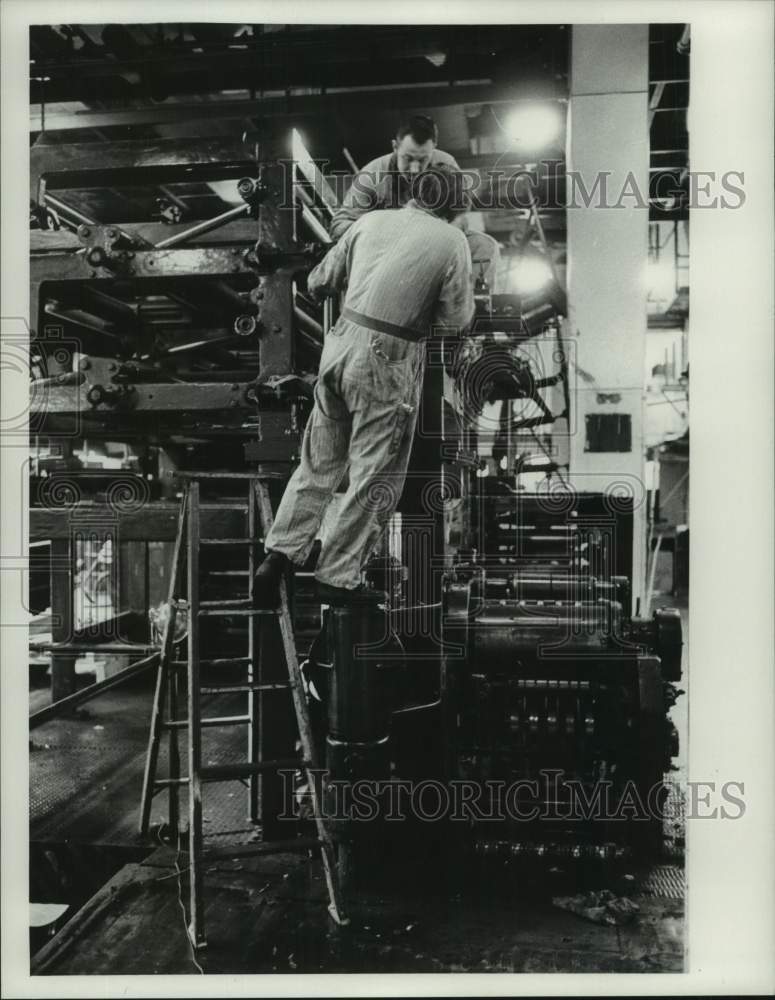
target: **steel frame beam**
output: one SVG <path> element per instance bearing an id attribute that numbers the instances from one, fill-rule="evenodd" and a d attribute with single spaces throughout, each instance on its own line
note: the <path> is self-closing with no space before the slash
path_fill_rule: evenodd
<path id="1" fill-rule="evenodd" d="M 124 183 L 135 185 L 139 183 L 160 184 L 208 179 L 222 179 L 248 172 L 254 175 L 257 168 L 258 144 L 221 138 L 188 139 L 187 141 L 159 139 L 153 143 L 124 140 L 107 143 L 44 144 L 36 143 L 30 150 L 31 199 L 42 205 L 46 191 L 74 187 L 96 187 Z M 275 140 L 271 143 L 273 155 L 290 157 L 289 145 Z M 267 159 L 267 151 L 262 151 L 262 157 Z"/>
<path id="2" fill-rule="evenodd" d="M 199 277 L 203 276 L 224 277 L 240 274 L 255 276 L 255 270 L 246 262 L 243 252 L 237 247 L 200 247 L 130 251 L 132 256 L 113 266 L 91 264 L 83 252 L 50 253 L 43 255 L 34 255 L 31 259 L 31 283 L 36 286 L 45 281 L 72 281 L 137 278 Z"/>

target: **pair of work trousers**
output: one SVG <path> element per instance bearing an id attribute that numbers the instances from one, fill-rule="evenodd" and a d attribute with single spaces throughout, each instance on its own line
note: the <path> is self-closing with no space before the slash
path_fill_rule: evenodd
<path id="1" fill-rule="evenodd" d="M 341 317 L 325 338 L 314 395 L 315 401 L 303 438 L 300 464 L 290 479 L 266 541 L 266 548 L 283 553 L 294 563 L 303 564 L 309 556 L 328 505 L 345 472 L 349 470 L 349 485 L 324 541 L 315 574 L 320 583 L 351 589 L 361 584 L 361 567 L 373 550 L 402 493 L 415 430 L 425 367 L 425 341 L 415 341 L 370 329 Z"/>

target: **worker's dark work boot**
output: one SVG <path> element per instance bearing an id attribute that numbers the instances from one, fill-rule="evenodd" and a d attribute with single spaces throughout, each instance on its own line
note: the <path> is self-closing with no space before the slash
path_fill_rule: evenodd
<path id="1" fill-rule="evenodd" d="M 253 587 L 253 603 L 255 608 L 261 610 L 272 610 L 276 608 L 279 602 L 279 587 L 282 576 L 290 564 L 288 558 L 282 553 L 275 551 L 269 551 L 261 564 L 255 572 Z"/>
<path id="2" fill-rule="evenodd" d="M 318 595 L 321 602 L 333 606 L 355 606 L 376 608 L 378 605 L 386 603 L 388 597 L 384 591 L 376 590 L 361 585 L 352 589 L 337 587 L 318 581 L 317 586 Z"/>

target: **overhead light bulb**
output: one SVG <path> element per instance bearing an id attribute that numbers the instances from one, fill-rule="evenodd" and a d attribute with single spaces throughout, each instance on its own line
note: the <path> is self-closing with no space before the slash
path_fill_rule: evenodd
<path id="1" fill-rule="evenodd" d="M 514 109 L 505 120 L 504 130 L 517 147 L 527 150 L 539 150 L 548 146 L 559 135 L 561 127 L 561 119 L 557 106 L 545 104 L 526 104 Z"/>
<path id="2" fill-rule="evenodd" d="M 535 255 L 530 255 L 522 258 L 511 270 L 510 283 L 516 293 L 523 295 L 530 295 L 538 292 L 546 286 L 553 278 L 553 271 L 545 258 Z"/>

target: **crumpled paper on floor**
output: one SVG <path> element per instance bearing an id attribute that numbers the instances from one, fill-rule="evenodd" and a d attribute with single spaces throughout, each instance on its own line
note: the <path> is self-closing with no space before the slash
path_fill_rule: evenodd
<path id="1" fill-rule="evenodd" d="M 611 925 L 620 925 L 629 923 L 635 920 L 639 913 L 639 906 L 627 897 L 618 897 L 609 890 L 600 890 L 579 894 L 574 896 L 554 897 L 552 901 L 554 906 L 572 913 L 596 923 Z"/>

